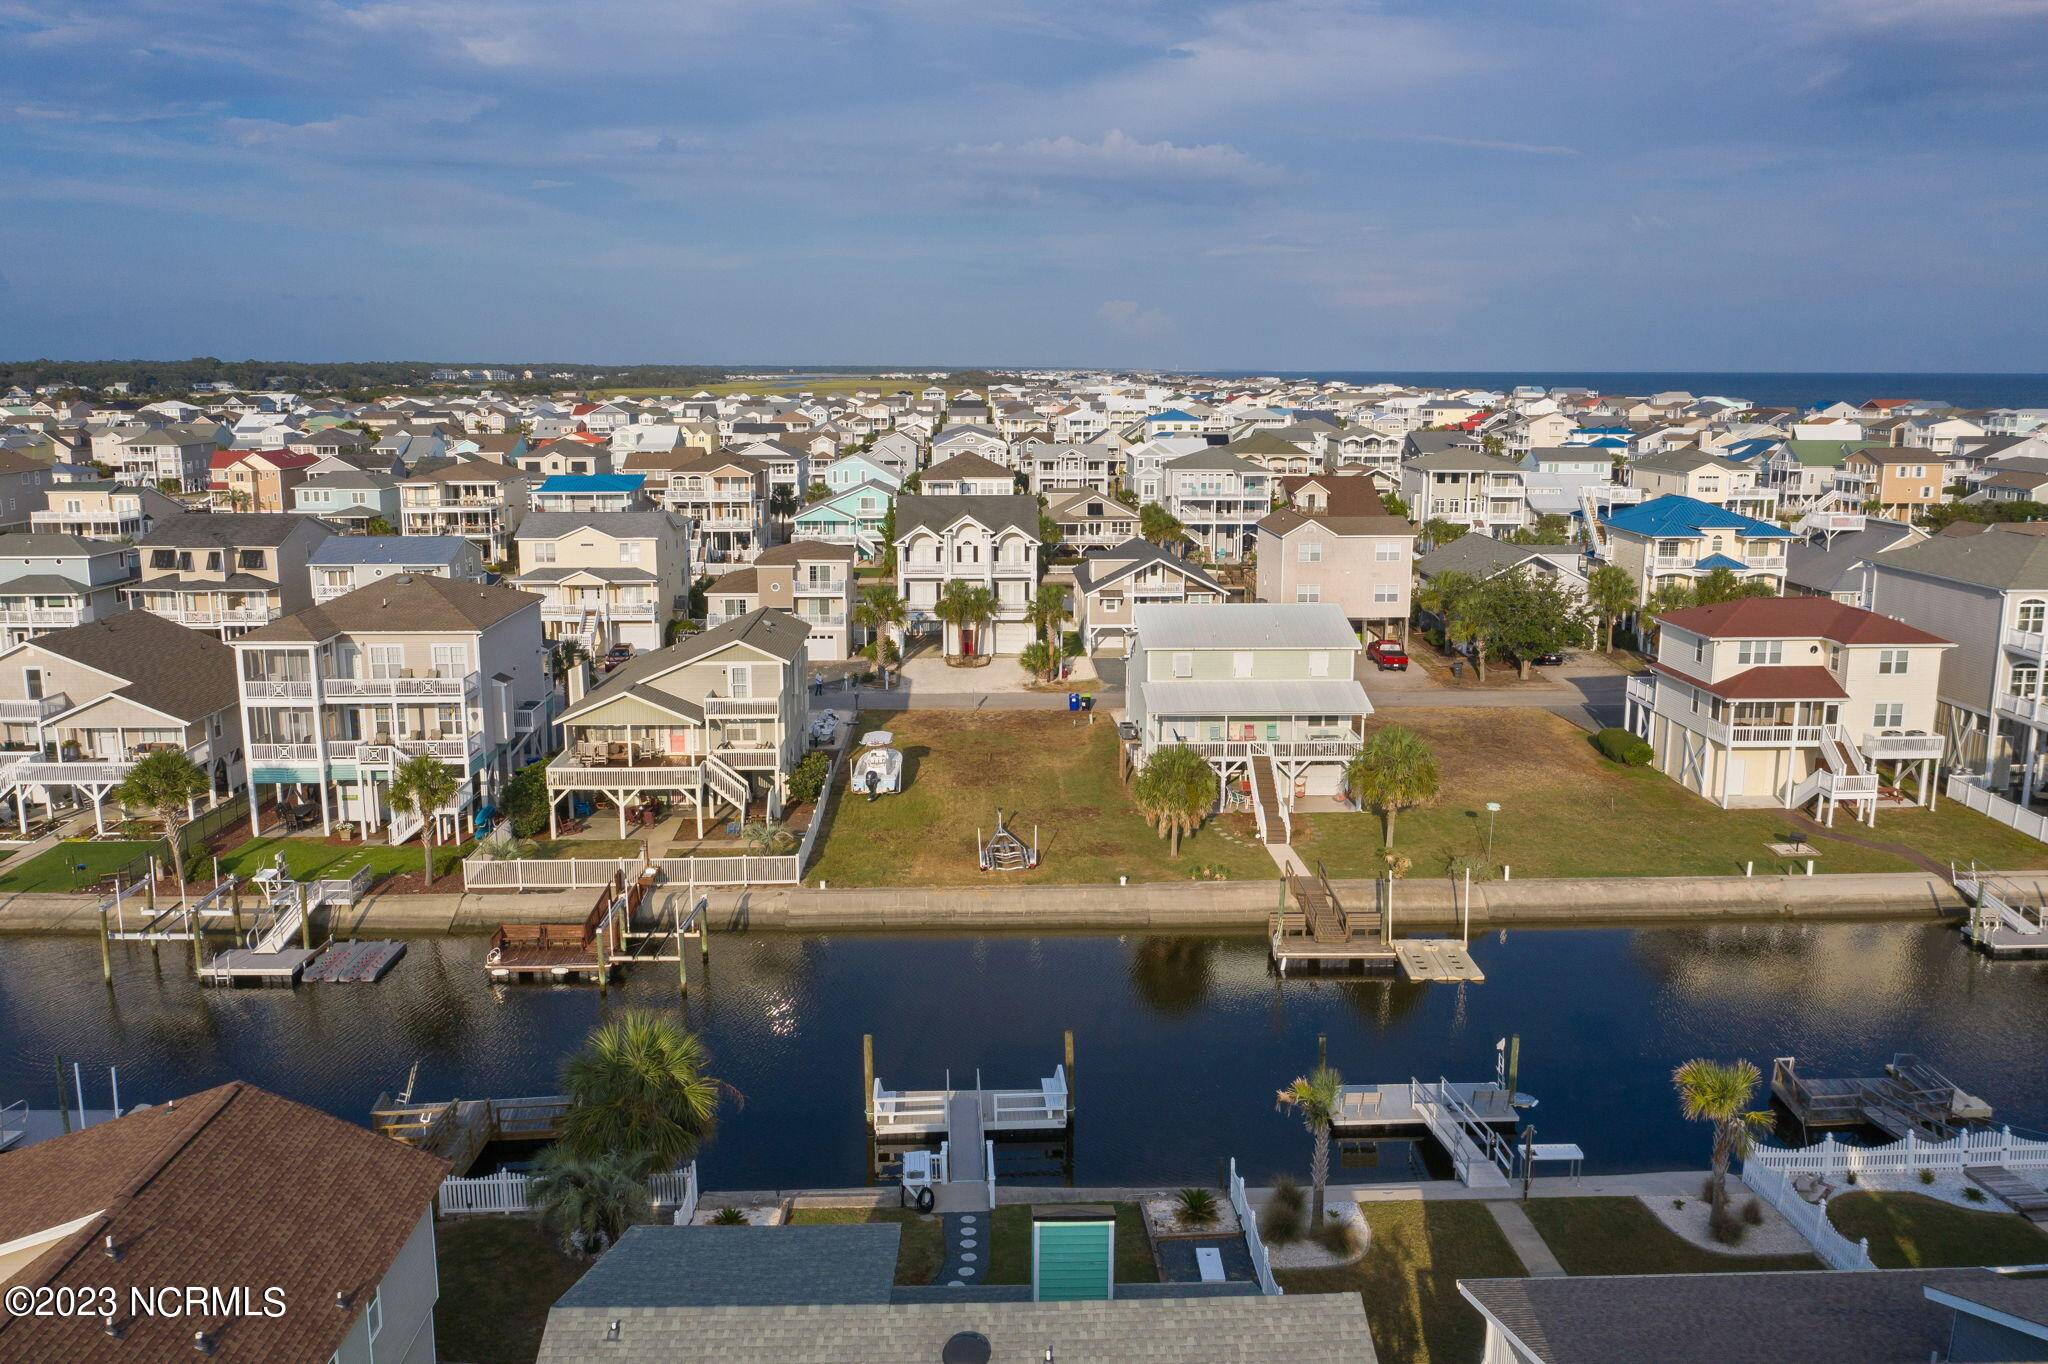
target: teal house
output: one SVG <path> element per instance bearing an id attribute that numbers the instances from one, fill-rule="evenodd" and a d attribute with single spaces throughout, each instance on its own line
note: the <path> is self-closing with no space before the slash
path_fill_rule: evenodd
<path id="1" fill-rule="evenodd" d="M 851 546 L 864 559 L 878 558 L 884 547 L 883 528 L 895 495 L 890 487 L 870 482 L 826 497 L 799 510 L 793 520 L 792 539 L 821 541 Z"/>

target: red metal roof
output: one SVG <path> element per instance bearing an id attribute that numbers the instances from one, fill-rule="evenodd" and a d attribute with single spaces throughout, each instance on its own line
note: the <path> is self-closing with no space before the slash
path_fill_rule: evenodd
<path id="1" fill-rule="evenodd" d="M 1659 615 L 1658 620 L 1688 632 L 1715 638 L 1825 638 L 1843 644 L 1947 645 L 1953 642 L 1885 616 L 1824 597 L 1753 598 L 1676 610 Z"/>
<path id="2" fill-rule="evenodd" d="M 1683 673 L 1659 661 L 1650 666 L 1660 673 L 1729 701 L 1776 700 L 1845 700 L 1849 695 L 1832 673 L 1822 666 L 1762 666 L 1749 669 L 1717 682 L 1709 682 Z"/>

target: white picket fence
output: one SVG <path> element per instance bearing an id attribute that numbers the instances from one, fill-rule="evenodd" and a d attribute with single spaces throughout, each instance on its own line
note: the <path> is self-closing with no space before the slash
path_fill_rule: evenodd
<path id="1" fill-rule="evenodd" d="M 1247 1244 L 1257 1281 L 1263 1294 L 1276 1297 L 1284 1292 L 1273 1275 L 1269 1254 L 1259 1234 L 1256 1212 L 1247 1198 L 1245 1182 L 1239 1174 L 1233 1157 L 1229 1162 L 1228 1192 L 1231 1205 L 1238 1217 Z"/>
<path id="2" fill-rule="evenodd" d="M 502 1171 L 489 1176 L 445 1178 L 439 1192 L 439 1211 L 445 1215 L 523 1213 L 529 1211 L 531 1176 L 520 1172 Z M 675 1222 L 687 1223 L 694 1214 L 698 1195 L 697 1173 L 694 1161 L 681 1169 L 651 1177 L 647 1185 L 656 1205 L 676 1210 Z"/>
<path id="3" fill-rule="evenodd" d="M 1947 780 L 1944 791 L 1949 798 L 1973 810 L 2041 841 L 2048 842 L 2048 817 L 2035 813 L 2001 797 L 1958 774 L 1951 774 Z"/>
<path id="4" fill-rule="evenodd" d="M 1833 1227 L 1827 1216 L 1825 1199 L 1810 1204 L 1792 1189 L 1790 1176 L 1782 1169 L 1746 1164 L 1741 1173 L 1742 1181 L 1772 1206 L 1805 1237 L 1826 1264 L 1834 1270 L 1875 1270 L 1869 1254 L 1867 1237 L 1853 1243 Z"/>
<path id="5" fill-rule="evenodd" d="M 1961 1169 L 1968 1166 L 2048 1167 L 2048 1141 L 2014 1137 L 2009 1128 L 1969 1131 L 1946 1141 L 1927 1141 L 1910 1133 L 1902 1140 L 1880 1146 L 1865 1147 L 1839 1142 L 1831 1133 L 1820 1142 L 1801 1148 L 1788 1149 L 1756 1145 L 1744 1161 L 1744 1168 L 1764 1168 L 1790 1173 L 1809 1172 L 1826 1175 L 1870 1171 L 1910 1172 L 1925 1169 Z"/>
<path id="6" fill-rule="evenodd" d="M 631 859 L 544 859 L 492 858 L 480 853 L 463 859 L 464 890 L 544 891 L 603 887 L 623 868 L 630 879 L 647 865 L 659 870 L 665 883 L 703 887 L 797 884 L 801 878 L 801 858 L 795 855 L 753 856 L 706 856 L 654 859 L 647 863 Z"/>

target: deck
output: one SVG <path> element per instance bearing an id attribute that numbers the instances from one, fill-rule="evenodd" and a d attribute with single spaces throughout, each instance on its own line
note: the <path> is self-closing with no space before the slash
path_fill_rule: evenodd
<path id="1" fill-rule="evenodd" d="M 1464 943 L 1451 939 L 1396 939 L 1393 945 L 1401 971 L 1408 980 L 1419 982 L 1484 982 L 1484 974 L 1470 956 Z"/>
<path id="2" fill-rule="evenodd" d="M 1504 1187 L 1517 1161 L 1511 1134 L 1520 1121 L 1512 1093 L 1497 1085 L 1472 1082 L 1450 1082 L 1441 1078 L 1437 1081 L 1342 1086 L 1331 1129 L 1341 1135 L 1377 1134 L 1395 1129 L 1421 1127 L 1445 1150 L 1462 1181 L 1472 1187 Z"/>
<path id="3" fill-rule="evenodd" d="M 959 1089 L 888 1091 L 877 1078 L 870 1099 L 870 1123 L 877 1136 L 938 1137 L 977 1144 L 992 1133 L 1063 1130 L 1071 1120 L 1072 1108 L 1063 1064 L 1031 1090 Z"/>
<path id="4" fill-rule="evenodd" d="M 371 1113 L 371 1127 L 376 1132 L 449 1161 L 454 1175 L 466 1175 L 486 1145 L 494 1141 L 550 1141 L 559 1136 L 561 1120 L 570 1105 L 566 1096 L 554 1095 L 506 1099 L 455 1100 L 432 1102 L 403 1102 L 381 1095 Z"/>
<path id="5" fill-rule="evenodd" d="M 1772 1062 L 1771 1091 L 1773 1098 L 1783 1104 L 1804 1129 L 1871 1126 L 1898 1140 L 1910 1135 L 1935 1141 L 1948 1139 L 1962 1119 L 1990 1118 L 1990 1109 L 1961 1090 L 1936 1069 L 1912 1055 L 1900 1053 L 1880 1077 L 1812 1077 L 1797 1072 L 1794 1057 L 1779 1057 Z"/>
<path id="6" fill-rule="evenodd" d="M 649 883 L 646 877 L 629 881 L 621 869 L 599 893 L 591 910 L 580 923 L 501 924 L 494 934 L 484 965 L 493 981 L 534 980 L 608 982 L 616 972 L 623 957 L 632 916 L 644 898 Z"/>
<path id="7" fill-rule="evenodd" d="M 1319 864 L 1315 876 L 1292 875 L 1283 882 L 1279 906 L 1268 918 L 1268 937 L 1273 960 L 1283 976 L 1293 964 L 1336 964 L 1393 967 L 1398 954 L 1382 933 L 1382 918 L 1377 910 L 1346 909 Z"/>
<path id="8" fill-rule="evenodd" d="M 2027 1220 L 2036 1224 L 2048 1224 L 2048 1196 L 2037 1185 L 2002 1166 L 1968 1166 L 1963 1170 L 1966 1178 L 2009 1206 Z"/>
<path id="9" fill-rule="evenodd" d="M 1953 884 L 1973 902 L 1961 932 L 1975 949 L 1997 959 L 2018 959 L 2048 956 L 2048 913 L 2040 906 L 2025 906 L 2021 894 L 2005 883 L 1994 884 L 1973 868 L 1967 873 L 1952 873 Z"/>
<path id="10" fill-rule="evenodd" d="M 282 947 L 271 951 L 249 948 L 229 949 L 218 954 L 207 964 L 201 977 L 205 984 L 232 986 L 245 984 L 294 986 L 299 983 L 309 963 L 318 955 L 318 951 L 289 947 Z"/>

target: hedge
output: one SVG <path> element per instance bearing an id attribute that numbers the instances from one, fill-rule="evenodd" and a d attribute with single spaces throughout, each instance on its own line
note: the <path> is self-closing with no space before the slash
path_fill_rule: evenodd
<path id="1" fill-rule="evenodd" d="M 1646 741 L 1626 729 L 1611 727 L 1600 730 L 1594 737 L 1594 743 L 1607 758 L 1627 766 L 1645 766 L 1653 759 L 1654 751 Z"/>

